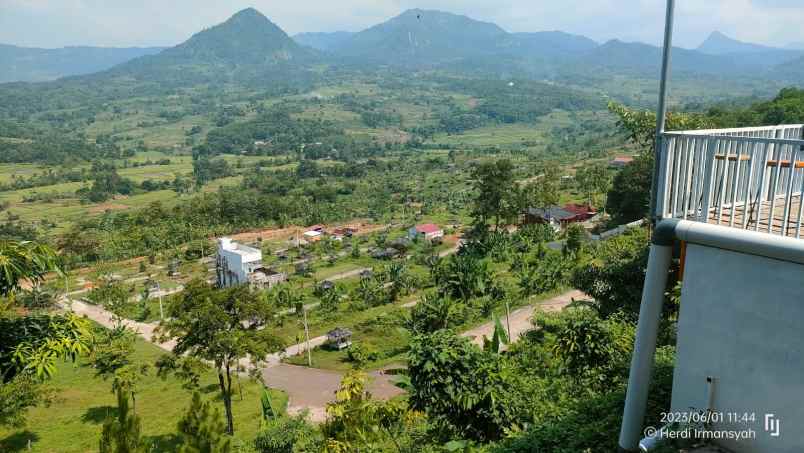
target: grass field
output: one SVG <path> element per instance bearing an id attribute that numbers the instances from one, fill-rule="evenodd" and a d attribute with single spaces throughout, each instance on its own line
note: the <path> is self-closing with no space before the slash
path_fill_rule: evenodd
<path id="1" fill-rule="evenodd" d="M 106 416 L 115 412 L 116 400 L 111 391 L 111 383 L 94 376 L 93 370 L 84 364 L 61 364 L 55 377 L 50 384 L 56 392 L 56 400 L 48 407 L 38 407 L 30 411 L 26 426 L 18 429 L 0 429 L 0 452 L 78 453 L 96 452 L 103 422 Z M 181 383 L 172 377 L 162 381 L 151 368 L 150 374 L 140 382 L 135 410 L 141 419 L 143 436 L 154 452 L 174 452 L 178 450 L 177 422 L 184 415 L 192 394 L 182 388 Z M 262 384 L 243 378 L 241 382 L 242 398 L 238 387 L 233 403 L 235 423 L 235 437 L 243 442 L 250 441 L 258 431 L 261 417 L 260 393 Z M 138 363 L 151 364 L 164 352 L 150 344 L 137 340 L 135 358 Z M 219 396 L 216 376 L 211 372 L 207 372 L 202 379 L 201 390 L 203 397 L 213 401 L 223 411 Z M 280 392 L 272 391 L 275 407 L 285 407 L 287 402 L 286 396 Z"/>

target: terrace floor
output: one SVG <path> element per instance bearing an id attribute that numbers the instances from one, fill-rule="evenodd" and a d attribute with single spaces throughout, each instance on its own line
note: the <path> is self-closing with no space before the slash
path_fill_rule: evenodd
<path id="1" fill-rule="evenodd" d="M 785 199 L 777 199 L 774 205 L 772 220 L 770 219 L 771 201 L 764 201 L 759 205 L 753 203 L 748 205 L 740 204 L 733 207 L 725 206 L 719 211 L 719 207 L 711 208 L 706 223 L 717 224 L 750 230 L 754 230 L 759 217 L 759 232 L 768 232 L 778 235 L 782 233 L 785 213 Z M 791 196 L 789 219 L 786 228 L 785 236 L 796 237 L 796 230 L 799 223 L 798 219 L 801 202 L 801 195 Z M 749 219 L 745 223 L 746 215 Z M 719 213 L 720 222 L 717 221 Z"/>

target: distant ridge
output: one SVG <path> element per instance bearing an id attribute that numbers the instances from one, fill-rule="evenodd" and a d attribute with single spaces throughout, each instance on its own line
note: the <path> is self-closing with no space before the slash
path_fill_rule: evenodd
<path id="1" fill-rule="evenodd" d="M 127 48 L 76 46 L 52 49 L 22 47 L 0 43 L 0 83 L 17 81 L 36 82 L 54 80 L 62 77 L 87 74 L 105 70 L 117 65 L 141 56 L 157 54 L 166 48 L 162 47 L 131 47 Z"/>
<path id="2" fill-rule="evenodd" d="M 292 37 L 299 44 L 323 51 L 328 51 L 338 46 L 354 35 L 356 33 L 344 31 L 337 31 L 335 32 L 306 32 L 297 34 Z"/>

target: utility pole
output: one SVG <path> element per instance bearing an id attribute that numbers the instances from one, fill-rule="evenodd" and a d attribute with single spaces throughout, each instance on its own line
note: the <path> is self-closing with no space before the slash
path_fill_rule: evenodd
<path id="1" fill-rule="evenodd" d="M 164 321 L 163 303 L 163 299 L 162 295 L 161 286 L 157 280 L 156 282 L 156 286 L 158 294 L 159 299 L 160 315 L 160 321 Z"/>
<path id="2" fill-rule="evenodd" d="M 306 348 L 308 359 L 308 366 L 312 368 L 312 363 L 310 345 L 309 332 L 307 318 L 307 311 L 303 304 L 302 306 L 303 316 L 306 341 Z"/>
<path id="3" fill-rule="evenodd" d="M 511 336 L 510 315 L 510 310 L 509 301 L 506 297 L 505 303 L 506 311 L 506 319 L 508 334 L 508 340 L 510 344 L 513 340 Z"/>

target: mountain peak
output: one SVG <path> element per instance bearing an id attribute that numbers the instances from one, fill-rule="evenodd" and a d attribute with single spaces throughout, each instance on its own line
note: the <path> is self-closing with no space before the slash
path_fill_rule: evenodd
<path id="1" fill-rule="evenodd" d="M 224 22 L 195 34 L 187 41 L 166 51 L 167 55 L 186 59 L 237 64 L 262 64 L 267 62 L 289 60 L 303 55 L 307 52 L 295 43 L 285 32 L 257 10 L 253 8 L 247 8 L 236 13 Z"/>
<path id="2" fill-rule="evenodd" d="M 745 42 L 732 38 L 721 32 L 716 30 L 711 33 L 707 38 L 696 50 L 714 55 L 763 52 L 777 49 L 767 46 Z"/>
<path id="3" fill-rule="evenodd" d="M 270 20 L 263 14 L 253 7 L 249 7 L 239 11 L 230 17 L 225 23 L 231 22 L 254 21 L 270 22 Z"/>

